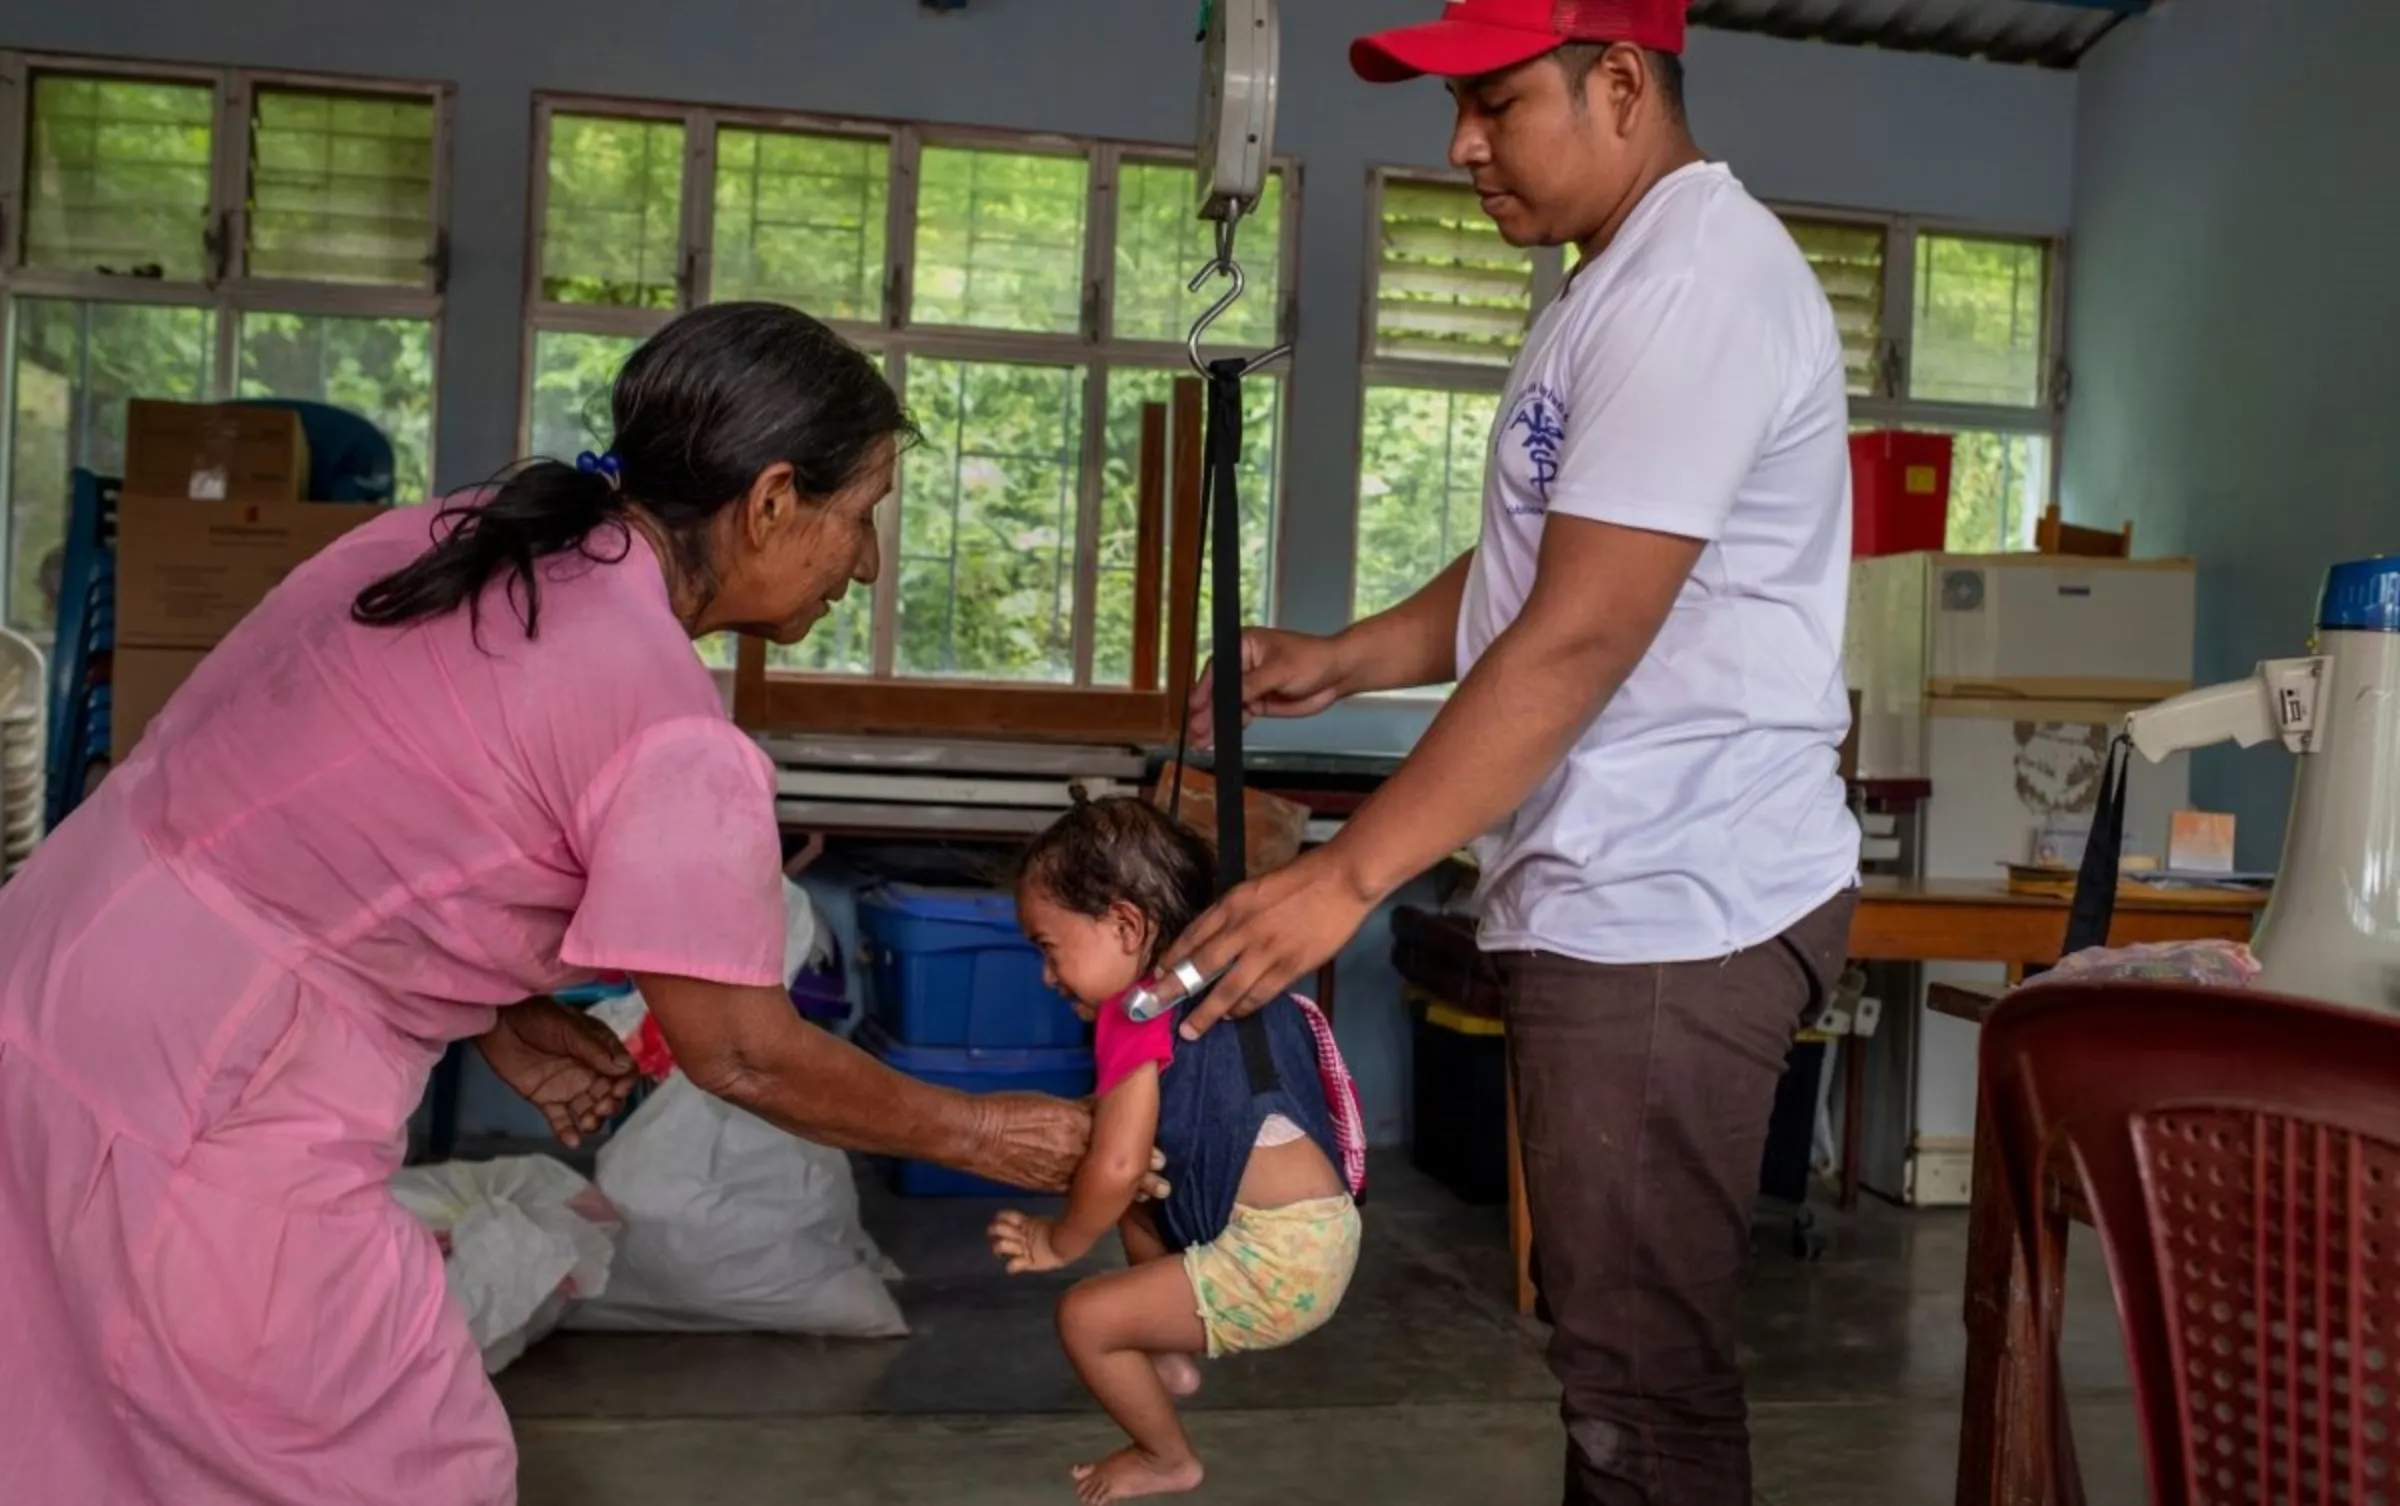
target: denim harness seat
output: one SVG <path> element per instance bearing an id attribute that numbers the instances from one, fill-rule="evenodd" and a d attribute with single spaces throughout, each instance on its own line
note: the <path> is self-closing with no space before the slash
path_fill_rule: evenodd
<path id="1" fill-rule="evenodd" d="M 1279 1113 L 1303 1130 L 1338 1170 L 1343 1163 L 1321 1079 L 1315 1037 L 1299 1006 L 1286 996 L 1248 1017 L 1221 1023 L 1194 1042 L 1175 1037 L 1175 1055 L 1160 1076 L 1160 1104 L 1156 1144 L 1166 1157 L 1171 1193 L 1159 1210 L 1159 1232 L 1170 1250 L 1179 1251 L 1216 1240 L 1231 1219 L 1239 1189 L 1260 1130 L 1269 1115 Z M 1178 1026 L 1198 1001 L 1192 1000 L 1177 1008 Z"/>

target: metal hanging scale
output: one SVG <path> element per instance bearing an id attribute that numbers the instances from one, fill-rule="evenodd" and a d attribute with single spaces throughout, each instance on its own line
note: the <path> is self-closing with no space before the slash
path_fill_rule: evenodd
<path id="1" fill-rule="evenodd" d="M 1234 254 L 1235 229 L 1258 204 L 1272 170 L 1279 48 L 1277 0 L 1203 0 L 1200 23 L 1203 59 L 1196 149 L 1199 217 L 1215 224 L 1215 255 L 1187 284 L 1195 294 L 1212 278 L 1224 277 L 1230 285 L 1193 325 L 1186 345 L 1191 363 L 1207 384 L 1203 480 L 1213 612 L 1211 632 L 1217 741 L 1215 762 L 1220 891 L 1240 883 L 1246 870 L 1240 682 L 1241 603 L 1238 474 L 1242 447 L 1242 378 L 1288 353 L 1288 344 L 1247 359 L 1231 357 L 1212 364 L 1201 352 L 1209 328 L 1242 296 L 1247 281 Z M 1136 1022 L 1153 1019 L 1171 1006 L 1152 985 L 1131 991 L 1123 1006 Z M 1179 743 L 1171 808 L 1178 808 L 1188 747 Z M 1187 998 L 1206 985 L 1187 965 L 1175 978 Z M 1235 1028 L 1254 1029 L 1256 1020 L 1243 1020 Z"/>
<path id="2" fill-rule="evenodd" d="M 1255 207 L 1271 169 L 1278 89 L 1279 27 L 1276 0 L 1203 0 L 1201 27 L 1203 57 L 1197 141 L 1199 217 L 1222 222 L 1236 221 Z"/>

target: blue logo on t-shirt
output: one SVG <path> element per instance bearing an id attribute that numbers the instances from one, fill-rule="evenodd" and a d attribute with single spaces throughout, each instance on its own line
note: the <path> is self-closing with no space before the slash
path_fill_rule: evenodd
<path id="1" fill-rule="evenodd" d="M 1522 449 L 1527 459 L 1529 478 L 1539 503 L 1530 505 L 1512 500 L 1509 511 L 1522 514 L 1547 511 L 1567 435 L 1568 411 L 1561 392 L 1545 383 L 1534 383 L 1520 397 L 1507 422 L 1506 432 Z"/>

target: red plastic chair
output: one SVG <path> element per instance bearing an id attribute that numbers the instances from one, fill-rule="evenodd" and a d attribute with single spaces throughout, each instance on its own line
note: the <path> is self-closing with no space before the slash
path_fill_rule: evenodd
<path id="1" fill-rule="evenodd" d="M 2154 1504 L 2243 1503 L 2260 1506 L 2400 1506 L 2400 1021 L 2265 993 L 2157 984 L 2060 984 L 2028 989 L 1996 1006 L 1981 1037 L 1981 1076 L 2025 1247 L 2053 1451 L 2043 1470 L 2054 1501 L 2080 1499 L 2057 1374 L 2058 1288 L 2042 1226 L 2053 1217 L 2042 1176 L 2062 1158 L 2080 1180 L 2105 1252 L 2129 1354 Z"/>

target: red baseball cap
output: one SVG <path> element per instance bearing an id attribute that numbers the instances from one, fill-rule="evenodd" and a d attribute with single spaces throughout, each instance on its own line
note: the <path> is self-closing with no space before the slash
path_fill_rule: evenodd
<path id="1" fill-rule="evenodd" d="M 1473 77 L 1514 67 L 1571 42 L 1623 42 L 1661 53 L 1681 54 L 1685 43 L 1687 0 L 1449 0 L 1440 20 L 1360 38 L 1351 45 L 1350 62 L 1357 75 L 1371 83 L 1391 83 L 1428 75 L 1454 79 Z"/>

